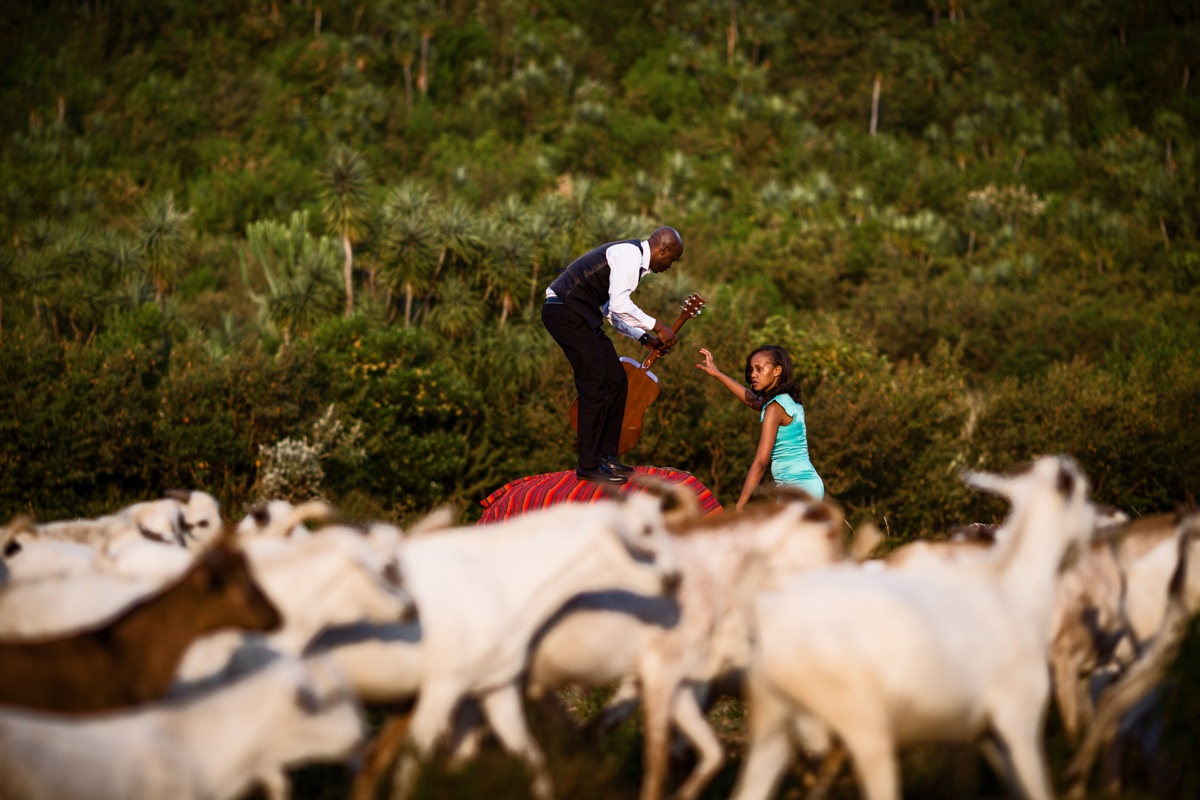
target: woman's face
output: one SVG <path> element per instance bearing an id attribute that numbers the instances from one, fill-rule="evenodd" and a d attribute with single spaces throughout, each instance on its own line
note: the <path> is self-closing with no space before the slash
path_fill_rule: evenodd
<path id="1" fill-rule="evenodd" d="M 782 371 L 781 367 L 773 364 L 766 353 L 757 353 L 751 358 L 750 367 L 750 375 L 751 387 L 756 393 L 761 393 L 770 389 L 774 386 Z"/>

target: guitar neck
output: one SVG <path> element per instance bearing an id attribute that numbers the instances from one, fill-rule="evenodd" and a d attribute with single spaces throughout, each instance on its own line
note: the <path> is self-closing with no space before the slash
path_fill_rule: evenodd
<path id="1" fill-rule="evenodd" d="M 689 317 L 686 312 L 681 313 L 679 317 L 671 327 L 672 331 L 677 334 L 681 329 Z M 646 370 L 658 359 L 658 351 L 652 351 L 646 358 L 639 368 Z"/>

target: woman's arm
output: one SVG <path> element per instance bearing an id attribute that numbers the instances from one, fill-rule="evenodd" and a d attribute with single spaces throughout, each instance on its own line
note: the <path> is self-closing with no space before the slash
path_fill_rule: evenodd
<path id="1" fill-rule="evenodd" d="M 770 462 L 779 426 L 785 415 L 783 410 L 778 403 L 773 403 L 768 407 L 762 423 L 760 438 L 756 453 L 747 475 L 740 495 L 736 505 L 737 510 L 742 509 L 746 504 L 759 484 Z"/>
<path id="2" fill-rule="evenodd" d="M 762 410 L 762 401 L 752 391 L 727 376 L 716 367 L 711 351 L 701 348 L 700 352 L 705 356 L 705 364 L 695 364 L 700 369 L 709 375 L 716 378 L 722 383 L 740 400 L 754 410 Z"/>

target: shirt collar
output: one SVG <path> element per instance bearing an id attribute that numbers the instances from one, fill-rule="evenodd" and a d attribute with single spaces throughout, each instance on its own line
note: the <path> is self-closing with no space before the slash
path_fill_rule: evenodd
<path id="1" fill-rule="evenodd" d="M 650 256 L 651 255 L 648 240 L 645 240 L 641 242 L 642 255 L 641 268 L 639 275 L 644 275 L 649 272 Z"/>

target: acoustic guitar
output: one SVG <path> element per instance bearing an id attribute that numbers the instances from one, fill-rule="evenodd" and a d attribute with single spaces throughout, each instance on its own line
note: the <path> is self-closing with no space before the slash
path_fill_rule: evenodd
<path id="1" fill-rule="evenodd" d="M 648 370 L 658 357 L 658 350 L 653 350 L 641 364 L 628 357 L 621 358 L 628 379 L 628 389 L 617 455 L 625 454 L 636 445 L 642 431 L 644 412 L 659 394 L 659 378 Z M 681 307 L 681 314 L 671 328 L 677 334 L 687 320 L 698 317 L 707 302 L 697 294 L 691 294 Z M 578 430 L 578 398 L 569 408 L 569 420 L 573 430 Z"/>

